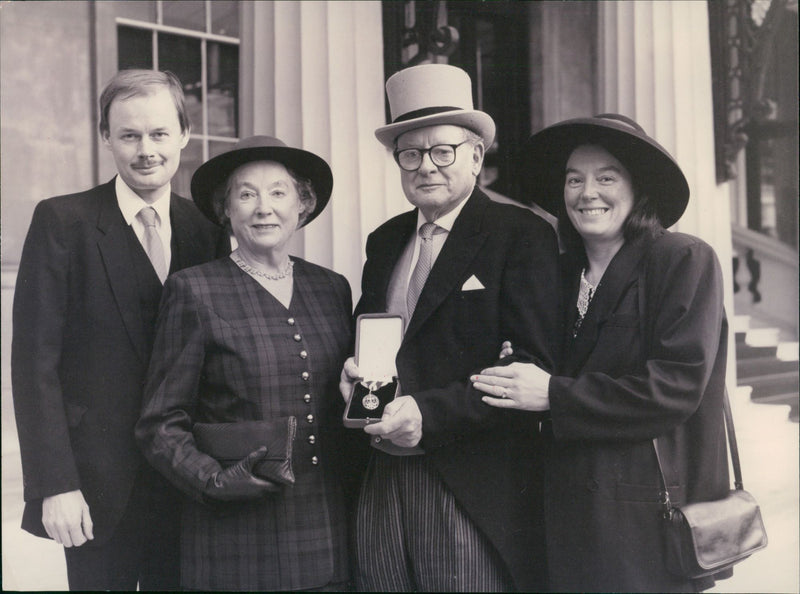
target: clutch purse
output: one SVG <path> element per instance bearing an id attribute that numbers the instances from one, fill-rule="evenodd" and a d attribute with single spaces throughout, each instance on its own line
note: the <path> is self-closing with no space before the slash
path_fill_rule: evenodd
<path id="1" fill-rule="evenodd" d="M 290 416 L 277 419 L 258 421 L 244 421 L 228 423 L 196 423 L 193 427 L 193 434 L 198 449 L 215 459 L 224 467 L 232 466 L 260 447 L 267 447 L 267 454 L 253 469 L 253 475 L 284 485 L 293 485 L 295 480 L 292 464 L 292 452 L 296 429 L 296 417 Z"/>
<path id="2" fill-rule="evenodd" d="M 744 490 L 730 404 L 726 392 L 724 400 L 725 420 L 734 475 L 734 488 L 723 498 L 719 500 L 691 503 L 678 506 L 671 504 L 656 439 L 654 444 L 663 486 L 662 499 L 666 544 L 666 564 L 669 572 L 689 579 L 719 574 L 718 578 L 729 577 L 732 566 L 767 546 L 767 536 L 758 504 L 750 493 Z"/>

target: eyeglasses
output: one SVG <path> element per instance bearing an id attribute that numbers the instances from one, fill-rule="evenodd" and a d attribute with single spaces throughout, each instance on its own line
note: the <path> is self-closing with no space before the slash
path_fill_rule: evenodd
<path id="1" fill-rule="evenodd" d="M 403 170 L 410 171 L 414 171 L 418 170 L 422 163 L 425 153 L 429 154 L 431 161 L 438 167 L 446 167 L 451 165 L 455 162 L 456 156 L 456 149 L 470 140 L 466 140 L 456 144 L 438 144 L 426 149 L 418 148 L 411 148 L 400 150 L 395 150 L 393 154 L 396 161 Z"/>

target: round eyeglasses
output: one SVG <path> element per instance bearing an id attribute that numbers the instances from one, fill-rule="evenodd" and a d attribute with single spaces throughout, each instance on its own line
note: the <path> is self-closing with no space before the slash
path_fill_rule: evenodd
<path id="1" fill-rule="evenodd" d="M 418 170 L 422 163 L 425 153 L 429 154 L 432 163 L 438 167 L 446 167 L 451 165 L 455 162 L 456 156 L 456 149 L 470 140 L 466 140 L 456 144 L 438 144 L 426 149 L 418 148 L 410 148 L 394 151 L 394 157 L 399 166 L 404 170 L 409 171 L 414 171 Z"/>

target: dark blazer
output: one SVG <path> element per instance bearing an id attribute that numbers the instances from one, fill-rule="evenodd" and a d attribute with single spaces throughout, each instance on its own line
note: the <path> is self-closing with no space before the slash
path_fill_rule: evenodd
<path id="1" fill-rule="evenodd" d="M 288 309 L 227 257 L 177 274 L 167 280 L 141 419 L 136 428 L 137 439 L 150 462 L 191 498 L 183 505 L 181 586 L 196 589 L 252 591 L 301 590 L 348 580 L 346 517 L 338 461 L 341 451 L 343 401 L 338 390 L 340 372 L 351 345 L 352 292 L 344 276 L 294 257 L 294 293 Z M 281 418 L 294 415 L 298 422 L 293 454 L 295 485 L 259 502 L 206 506 L 208 481 L 222 466 L 197 448 L 192 435 L 193 422 L 218 423 Z"/>
<path id="2" fill-rule="evenodd" d="M 569 336 L 563 367 L 550 381 L 553 444 L 545 483 L 547 541 L 551 587 L 557 591 L 694 591 L 695 584 L 670 575 L 665 568 L 659 502 L 659 476 L 652 439 L 658 437 L 672 497 L 677 503 L 715 499 L 727 493 L 729 483 L 722 407 L 727 353 L 727 324 L 723 306 L 723 285 L 720 267 L 712 248 L 700 240 L 684 234 L 663 232 L 657 237 L 624 244 L 607 268 L 576 337 Z M 574 326 L 580 271 L 579 265 L 566 265 L 564 278 L 569 330 Z"/>
<path id="3" fill-rule="evenodd" d="M 476 188 L 457 218 L 424 286 L 396 359 L 402 393 L 413 395 L 423 415 L 423 436 L 421 444 L 440 475 L 473 521 L 495 546 L 519 589 L 538 589 L 544 585 L 544 557 L 536 465 L 541 457 L 537 446 L 538 418 L 532 413 L 510 413 L 484 405 L 468 381 L 469 375 L 495 362 L 504 339 L 537 357 L 545 367 L 552 368 L 560 331 L 558 321 L 557 244 L 554 231 L 545 221 L 525 209 L 493 202 Z M 387 291 L 393 269 L 416 228 L 417 210 L 392 218 L 368 237 L 362 283 L 362 295 L 355 314 L 386 311 Z M 485 288 L 466 292 L 462 287 L 474 274 Z"/>
<path id="4" fill-rule="evenodd" d="M 41 522 L 41 501 L 46 496 L 81 489 L 89 505 L 96 538 L 83 546 L 100 546 L 110 537 L 128 503 L 134 481 L 143 462 L 132 433 L 140 412 L 143 383 L 149 356 L 161 285 L 144 251 L 118 207 L 113 180 L 85 192 L 43 200 L 37 205 L 22 253 L 14 297 L 12 356 L 12 389 L 21 450 L 26 506 L 23 517 L 23 528 L 39 536 L 47 537 Z M 222 232 L 199 212 L 191 201 L 171 195 L 172 253 L 171 272 L 215 258 Z"/>

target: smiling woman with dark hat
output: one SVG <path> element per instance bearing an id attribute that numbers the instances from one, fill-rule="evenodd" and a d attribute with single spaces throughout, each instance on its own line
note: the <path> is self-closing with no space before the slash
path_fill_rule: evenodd
<path id="1" fill-rule="evenodd" d="M 563 285 L 566 307 L 565 353 L 553 376 L 526 360 L 521 352 L 509 365 L 487 369 L 472 378 L 476 388 L 488 394 L 482 400 L 493 407 L 550 412 L 550 438 L 545 489 L 548 569 L 552 591 L 692 592 L 709 587 L 724 574 L 691 581 L 667 571 L 659 469 L 654 439 L 669 478 L 669 491 L 680 503 L 718 499 L 727 494 L 729 486 L 723 418 L 727 340 L 721 269 L 712 248 L 697 238 L 664 230 L 679 220 L 689 200 L 689 186 L 676 160 L 634 121 L 614 113 L 560 122 L 533 135 L 525 147 L 523 165 L 532 200 L 559 217 L 559 231 L 564 248 Z M 504 355 L 514 352 L 507 344 Z"/>
<path id="2" fill-rule="evenodd" d="M 349 576 L 343 466 L 338 461 L 346 456 L 341 418 L 343 404 L 338 394 L 339 373 L 351 343 L 351 290 L 344 276 L 289 255 L 288 245 L 295 231 L 317 217 L 330 199 L 333 182 L 330 168 L 322 158 L 266 135 L 243 139 L 229 151 L 207 161 L 192 177 L 193 198 L 208 219 L 229 227 L 238 246 L 228 257 L 172 275 L 166 283 L 141 415 L 135 435 L 148 460 L 187 495 L 182 518 L 182 587 L 197 590 L 265 591 L 348 588 Z M 266 449 L 272 430 L 283 427 L 281 450 Z M 282 472 L 275 477 L 264 470 L 279 463 Z M 268 433 L 249 442 L 252 427 Z"/>

